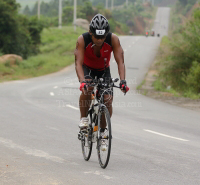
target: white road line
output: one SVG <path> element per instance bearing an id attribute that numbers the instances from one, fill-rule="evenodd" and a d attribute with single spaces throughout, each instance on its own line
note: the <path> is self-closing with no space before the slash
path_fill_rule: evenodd
<path id="1" fill-rule="evenodd" d="M 185 139 L 184 139 L 171 136 L 160 133 L 153 131 L 149 130 L 145 130 L 144 128 L 144 131 L 148 132 L 159 135 L 161 136 L 170 138 L 182 141 L 190 141 Z"/>
<path id="2" fill-rule="evenodd" d="M 60 130 L 54 127 L 45 126 L 49 129 L 58 131 Z"/>
<path id="3" fill-rule="evenodd" d="M 59 86 L 54 86 L 54 89 L 57 89 L 58 87 Z"/>
<path id="4" fill-rule="evenodd" d="M 49 93 L 51 94 L 49 95 L 54 96 L 54 93 L 52 92 Z"/>
<path id="5" fill-rule="evenodd" d="M 76 110 L 79 110 L 79 108 L 72 106 L 68 104 L 69 105 L 65 105 L 68 107 Z"/>
<path id="6" fill-rule="evenodd" d="M 84 172 L 84 174 L 92 174 L 96 175 L 101 176 L 106 179 L 109 180 L 113 178 L 111 177 L 103 174 L 105 173 L 98 171 L 86 171 L 88 172 Z"/>
<path id="7" fill-rule="evenodd" d="M 44 158 L 51 161 L 61 163 L 65 162 L 65 160 L 61 158 L 56 156 L 52 156 L 45 152 L 41 150 L 33 149 L 27 147 L 21 146 L 15 143 L 11 140 L 5 139 L 0 137 L 0 143 L 9 148 L 17 149 L 20 150 L 24 151 L 27 155 L 29 155 L 37 157 Z"/>

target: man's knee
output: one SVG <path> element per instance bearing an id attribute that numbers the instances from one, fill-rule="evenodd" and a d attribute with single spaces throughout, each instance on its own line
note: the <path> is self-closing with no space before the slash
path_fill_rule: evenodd
<path id="1" fill-rule="evenodd" d="M 86 91 L 85 89 L 85 91 L 81 93 L 81 96 L 91 96 L 92 90 L 93 92 L 93 87 L 88 87 Z"/>
<path id="2" fill-rule="evenodd" d="M 113 97 L 110 95 L 104 95 L 104 103 L 106 106 L 107 107 L 112 107 Z"/>
<path id="3" fill-rule="evenodd" d="M 82 107 L 89 107 L 91 103 L 91 101 L 89 100 L 83 100 L 79 101 L 79 106 Z"/>

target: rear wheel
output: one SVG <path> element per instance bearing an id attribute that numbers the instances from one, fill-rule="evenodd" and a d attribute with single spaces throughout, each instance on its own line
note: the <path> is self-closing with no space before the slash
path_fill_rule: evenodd
<path id="1" fill-rule="evenodd" d="M 98 136 L 97 143 L 97 151 L 99 163 L 102 168 L 106 168 L 108 164 L 110 156 L 111 150 L 111 142 L 112 138 L 111 125 L 110 115 L 107 108 L 105 106 L 100 112 L 98 116 L 99 120 L 98 122 L 99 124 L 98 129 L 98 133 L 100 133 L 100 136 Z M 102 118 L 103 117 L 104 117 L 106 122 L 106 127 L 102 129 L 101 127 L 100 129 L 100 125 Z"/>

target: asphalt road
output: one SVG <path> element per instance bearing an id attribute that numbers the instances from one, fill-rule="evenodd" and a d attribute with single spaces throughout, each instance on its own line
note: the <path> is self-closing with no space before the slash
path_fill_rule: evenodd
<path id="1" fill-rule="evenodd" d="M 113 105 L 114 113 L 112 119 L 112 126 L 113 136 L 111 156 L 108 166 L 105 170 L 99 167 L 95 146 L 89 162 L 84 161 L 82 155 L 80 142 L 77 137 L 79 118 L 78 101 L 80 93 L 79 86 L 73 65 L 61 72 L 37 78 L 20 81 L 8 82 L 0 84 L 0 185 L 41 185 L 94 184 L 140 184 L 145 185 L 160 184 L 185 185 L 200 184 L 200 116 L 198 112 L 178 107 L 151 99 L 140 94 L 136 89 L 143 79 L 150 65 L 154 58 L 161 39 L 157 37 L 131 36 L 122 36 L 120 39 L 125 52 L 125 59 L 127 71 L 127 80 L 131 90 L 125 97 L 121 91 L 116 88 Z M 170 8 L 158 8 L 157 19 L 160 23 L 156 22 L 155 31 L 159 30 L 162 36 L 167 34 L 169 16 Z M 117 66 L 113 58 L 111 59 L 111 71 L 113 77 L 118 77 Z"/>

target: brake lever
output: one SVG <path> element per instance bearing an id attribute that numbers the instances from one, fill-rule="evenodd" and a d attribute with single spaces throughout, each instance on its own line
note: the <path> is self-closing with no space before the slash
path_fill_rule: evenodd
<path id="1" fill-rule="evenodd" d="M 126 94 L 126 85 L 124 85 L 123 89 L 125 92 L 124 93 L 124 97 Z"/>
<path id="2" fill-rule="evenodd" d="M 88 85 L 86 85 L 88 84 L 84 85 L 84 90 L 87 91 L 87 89 Z"/>
<path id="3" fill-rule="evenodd" d="M 124 96 L 125 96 L 127 92 L 128 92 L 130 88 L 126 86 L 124 86 L 125 91 Z"/>

